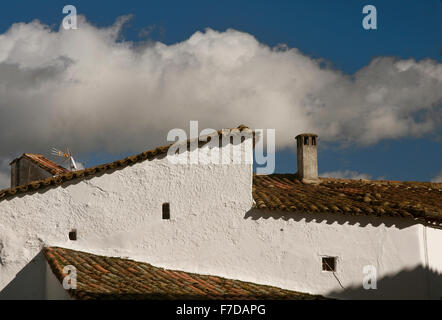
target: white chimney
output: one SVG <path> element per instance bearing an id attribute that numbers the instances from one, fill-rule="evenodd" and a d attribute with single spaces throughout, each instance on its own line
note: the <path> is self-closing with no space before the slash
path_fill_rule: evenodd
<path id="1" fill-rule="evenodd" d="M 297 162 L 298 170 L 297 175 L 300 180 L 305 183 L 319 183 L 320 181 L 318 177 L 317 150 L 317 134 L 304 133 L 296 136 L 297 144 Z"/>

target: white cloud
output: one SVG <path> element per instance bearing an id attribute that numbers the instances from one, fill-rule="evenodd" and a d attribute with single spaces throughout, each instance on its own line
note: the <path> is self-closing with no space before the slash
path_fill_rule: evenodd
<path id="1" fill-rule="evenodd" d="M 319 175 L 321 177 L 339 178 L 346 179 L 371 179 L 372 177 L 371 175 L 363 173 L 359 173 L 355 171 L 347 170 L 340 170 L 336 171 L 325 172 Z"/>
<path id="2" fill-rule="evenodd" d="M 442 170 L 441 170 L 438 175 L 431 180 L 431 182 L 442 182 Z"/>
<path id="3" fill-rule="evenodd" d="M 432 60 L 401 60 L 390 57 L 378 57 L 351 77 L 331 68 L 320 66 L 320 61 L 312 59 L 293 48 L 271 48 L 257 41 L 252 35 L 234 30 L 196 32 L 188 40 L 171 45 L 150 42 L 140 45 L 119 39 L 120 28 L 127 18 L 122 17 L 111 27 L 97 28 L 81 17 L 78 30 L 53 30 L 38 22 L 13 24 L 0 38 L 0 157 L 9 158 L 24 152 L 43 153 L 53 146 L 64 148 L 68 146 L 77 154 L 93 151 L 121 152 L 128 151 L 138 152 L 165 142 L 168 130 L 177 127 L 187 129 L 190 120 L 200 120 L 200 128 L 223 128 L 246 124 L 253 128 L 277 128 L 278 147 L 293 145 L 293 136 L 304 131 L 318 133 L 322 141 L 335 141 L 371 144 L 383 139 L 416 136 L 431 132 L 440 123 L 442 94 L 442 64 Z"/>

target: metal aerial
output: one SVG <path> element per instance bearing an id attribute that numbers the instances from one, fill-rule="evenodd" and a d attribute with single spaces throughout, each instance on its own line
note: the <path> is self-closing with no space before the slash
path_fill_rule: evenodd
<path id="1" fill-rule="evenodd" d="M 58 149 L 54 148 L 51 149 L 51 154 L 59 157 L 64 158 L 63 162 L 68 161 L 69 161 L 70 172 L 71 171 L 77 171 L 78 169 L 75 161 L 71 151 L 68 147 L 66 150 L 66 152 L 64 152 Z"/>

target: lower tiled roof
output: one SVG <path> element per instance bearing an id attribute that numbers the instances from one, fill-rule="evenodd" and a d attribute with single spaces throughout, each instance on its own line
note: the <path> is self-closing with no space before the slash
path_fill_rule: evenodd
<path id="1" fill-rule="evenodd" d="M 67 292 L 75 299 L 295 299 L 299 300 L 314 299 L 324 299 L 323 297 L 300 293 L 271 286 L 262 285 L 219 277 L 165 269 L 153 266 L 149 264 L 120 258 L 100 256 L 89 253 L 56 247 L 46 247 L 43 252 L 53 272 L 58 279 L 62 283 L 64 275 L 63 268 L 68 265 L 75 266 L 77 273 L 77 289 L 72 289 Z"/>
<path id="2" fill-rule="evenodd" d="M 321 178 L 321 184 L 306 184 L 297 179 L 295 174 L 272 174 L 270 175 L 254 175 L 253 182 L 253 196 L 256 208 L 293 212 L 301 212 L 336 213 L 354 215 L 363 215 L 386 216 L 410 218 L 442 224 L 442 183 L 430 183 L 362 180 L 356 180 Z"/>

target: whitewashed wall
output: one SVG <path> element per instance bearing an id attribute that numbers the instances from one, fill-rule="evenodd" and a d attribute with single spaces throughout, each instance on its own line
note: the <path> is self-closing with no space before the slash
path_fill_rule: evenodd
<path id="1" fill-rule="evenodd" d="M 65 247 L 107 255 L 124 256 L 161 265 L 188 268 L 198 268 L 200 261 L 216 252 L 216 248 L 222 249 L 217 242 L 234 217 L 242 216 L 252 205 L 251 183 L 252 177 L 252 164 L 214 165 L 171 165 L 166 157 L 150 161 L 145 161 L 112 173 L 38 192 L 24 195 L 0 202 L 0 290 L 6 287 L 22 269 L 28 266 L 44 245 Z M 162 206 L 163 202 L 170 202 L 171 220 L 162 220 Z M 69 241 L 68 234 L 71 229 L 77 229 L 78 241 Z M 42 268 L 27 268 L 26 274 L 34 272 L 38 278 Z"/>
<path id="2" fill-rule="evenodd" d="M 380 218 L 364 216 L 348 217 L 343 215 L 325 214 L 286 215 L 281 219 L 277 213 L 252 210 L 240 234 L 247 234 L 252 237 L 248 244 L 245 240 L 243 247 L 254 247 L 253 256 L 260 257 L 259 263 L 252 263 L 247 269 L 239 270 L 244 278 L 249 275 L 249 280 L 273 284 L 277 286 L 339 298 L 366 299 L 430 299 L 427 279 L 428 275 L 424 267 L 424 251 L 422 239 L 423 226 L 400 218 Z M 362 284 L 364 276 L 363 269 L 367 265 L 373 265 L 377 271 L 377 290 L 365 290 Z M 336 272 L 322 272 L 321 256 L 334 256 L 338 259 Z M 261 245 L 251 246 L 257 239 Z M 442 288 L 439 284 L 437 291 L 441 293 Z M 441 245 L 433 243 L 435 248 Z M 264 275 L 261 270 L 268 270 Z M 250 275 L 254 273 L 254 280 Z M 271 217 L 264 219 L 266 215 Z"/>
<path id="3" fill-rule="evenodd" d="M 164 158 L 144 162 L 94 178 L 37 193 L 22 196 L 0 202 L 0 290 L 11 284 L 15 277 L 40 251 L 44 245 L 65 247 L 104 255 L 125 257 L 162 267 L 268 284 L 299 291 L 345 298 L 429 298 L 429 291 L 424 272 L 419 272 L 419 266 L 423 265 L 423 226 L 410 224 L 401 219 L 379 219 L 363 217 L 349 219 L 340 215 L 307 215 L 295 214 L 282 218 L 276 213 L 252 209 L 252 168 L 251 164 L 231 165 L 172 165 Z M 386 285 L 370 291 L 361 289 L 363 265 L 374 265 L 378 271 L 378 279 L 384 279 Z M 338 268 L 335 275 L 321 271 L 321 255 L 338 256 Z M 162 202 L 171 202 L 171 220 L 162 220 Z M 77 229 L 78 241 L 69 241 L 68 232 L 73 228 Z M 408 279 L 401 286 L 395 275 L 409 269 L 401 277 Z M 340 288 L 336 276 L 345 289 Z M 35 276 L 41 274 L 36 267 Z"/>
<path id="4" fill-rule="evenodd" d="M 432 299 L 442 299 L 442 229 L 437 229 L 433 227 L 423 227 L 424 237 L 424 244 L 427 243 L 423 250 L 426 250 L 426 255 L 424 258 L 426 261 L 426 265 L 430 272 L 427 281 L 429 283 L 430 291 L 430 295 Z"/>

